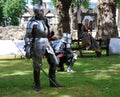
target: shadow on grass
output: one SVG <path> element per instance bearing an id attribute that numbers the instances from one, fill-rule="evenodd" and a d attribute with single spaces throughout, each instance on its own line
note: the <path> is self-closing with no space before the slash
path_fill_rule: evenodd
<path id="1" fill-rule="evenodd" d="M 31 60 L 28 65 L 28 63 L 22 60 L 8 60 L 0 61 L 0 97 L 120 97 L 120 93 L 119 95 L 120 89 L 120 63 L 120 56 L 118 55 L 112 55 L 108 57 L 104 56 L 103 56 L 99 58 L 95 56 L 91 57 L 79 58 L 78 59 L 75 63 L 73 67 L 76 72 L 77 73 L 68 74 L 70 73 L 64 72 L 57 72 L 56 75 L 58 82 L 64 85 L 65 85 L 65 87 L 58 89 L 49 87 L 49 82 L 48 78 L 44 75 L 42 71 L 41 72 L 41 84 L 42 90 L 39 92 L 35 92 L 33 89 L 33 83 L 32 64 Z M 47 73 L 48 71 L 48 66 L 46 61 L 43 61 L 44 65 L 43 64 L 43 68 Z"/>

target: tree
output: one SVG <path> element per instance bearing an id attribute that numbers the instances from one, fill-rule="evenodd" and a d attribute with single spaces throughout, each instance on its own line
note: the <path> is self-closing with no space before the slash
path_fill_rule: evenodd
<path id="1" fill-rule="evenodd" d="M 120 1 L 118 0 L 103 0 L 105 1 L 101 0 L 98 0 L 97 4 L 98 2 L 98 12 L 99 10 L 98 17 L 98 29 L 96 37 L 98 39 L 106 39 L 104 40 L 109 39 L 113 37 L 118 37 L 118 32 L 116 22 L 116 3 L 120 3 Z"/>
<path id="2" fill-rule="evenodd" d="M 57 0 L 57 3 L 56 1 L 57 5 L 56 6 L 58 10 L 59 16 L 58 14 L 59 18 L 58 21 L 59 19 L 58 28 L 58 33 L 60 33 L 61 34 L 67 32 L 65 33 L 70 33 L 70 22 L 69 9 L 72 3 L 76 4 L 76 6 L 78 6 L 83 5 L 87 7 L 87 5 L 89 1 L 90 0 L 83 0 L 85 1 L 81 0 L 77 0 L 77 3 L 76 0 Z M 55 0 L 51 0 L 54 1 L 55 3 Z"/>
<path id="3" fill-rule="evenodd" d="M 77 4 L 78 5 L 77 3 L 78 3 L 81 4 L 82 2 L 82 5 L 86 6 L 89 4 L 85 2 L 88 2 L 90 0 L 83 0 L 85 1 L 81 0 L 77 0 L 77 1 L 76 3 L 76 0 L 51 0 L 54 5 L 57 9 L 59 14 L 58 17 L 59 22 L 58 25 L 58 33 L 62 34 L 64 32 L 70 33 L 70 20 L 69 13 L 69 9 L 72 3 L 72 2 Z M 42 0 L 33 0 L 35 3 L 35 1 L 39 3 L 40 2 L 42 2 Z"/>
<path id="4" fill-rule="evenodd" d="M 26 4 L 24 0 L 6 0 L 5 4 L 4 2 L 3 11 L 4 16 L 7 20 L 9 17 L 10 21 L 10 24 L 13 25 L 19 25 L 19 21 L 22 15 L 25 11 Z"/>
<path id="5" fill-rule="evenodd" d="M 61 34 L 65 32 L 68 33 L 70 33 L 70 23 L 69 25 L 70 19 L 69 14 L 69 10 L 72 0 L 58 0 L 57 2 L 57 6 L 56 6 L 58 10 L 59 16 L 58 14 L 59 18 L 58 21 L 59 19 L 58 28 L 58 33 Z"/>
<path id="6" fill-rule="evenodd" d="M 0 0 L 0 25 L 2 25 L 4 15 L 3 14 L 3 10 L 4 0 Z"/>

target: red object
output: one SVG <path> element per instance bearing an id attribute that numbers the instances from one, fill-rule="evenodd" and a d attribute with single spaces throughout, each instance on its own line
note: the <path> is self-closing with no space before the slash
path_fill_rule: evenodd
<path id="1" fill-rule="evenodd" d="M 34 24 L 33 27 L 35 30 L 37 28 L 37 24 Z"/>
<path id="2" fill-rule="evenodd" d="M 52 36 L 51 32 L 48 36 L 48 40 L 51 41 L 52 40 Z"/>
<path id="3" fill-rule="evenodd" d="M 51 31 L 48 36 L 48 40 L 51 41 L 52 41 L 52 37 L 54 36 L 54 32 L 52 31 Z"/>
<path id="4" fill-rule="evenodd" d="M 65 56 L 64 53 L 62 53 L 58 55 L 58 57 L 62 57 Z"/>

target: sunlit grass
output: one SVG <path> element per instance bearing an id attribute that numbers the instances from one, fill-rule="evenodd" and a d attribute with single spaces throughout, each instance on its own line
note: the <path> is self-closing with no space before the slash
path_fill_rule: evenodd
<path id="1" fill-rule="evenodd" d="M 13 73 L 8 73 L 10 74 L 6 73 L 8 74 L 1 74 L 0 77 L 10 76 L 21 75 L 26 75 L 30 73 L 32 71 L 13 71 Z"/>
<path id="2" fill-rule="evenodd" d="M 120 55 L 112 55 L 108 56 L 102 55 L 100 58 L 93 54 L 92 56 L 86 55 L 82 58 L 79 57 L 77 61 L 75 63 L 73 67 L 73 68 L 76 72 L 71 74 L 66 72 L 67 67 L 65 64 L 65 72 L 56 72 L 57 81 L 62 84 L 66 86 L 58 89 L 49 87 L 49 80 L 41 70 L 41 87 L 42 87 L 41 91 L 37 92 L 33 90 L 33 79 L 32 62 L 31 60 L 27 60 L 27 61 L 23 59 L 22 60 L 18 59 L 12 60 L 14 59 L 5 60 L 1 60 L 0 63 L 0 97 L 120 97 Z M 42 67 L 46 73 L 48 73 L 48 69 L 49 65 L 48 65 L 46 60 L 44 57 L 43 61 L 43 65 Z"/>

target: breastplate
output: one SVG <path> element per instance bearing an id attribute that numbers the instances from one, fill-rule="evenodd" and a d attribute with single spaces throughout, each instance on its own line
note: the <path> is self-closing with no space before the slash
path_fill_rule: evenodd
<path id="1" fill-rule="evenodd" d="M 36 38 L 43 37 L 47 37 L 48 33 L 48 29 L 45 24 L 44 21 L 40 20 L 42 21 L 38 21 L 37 24 L 37 29 L 35 33 Z"/>
<path id="2" fill-rule="evenodd" d="M 47 37 L 48 33 L 48 29 L 45 24 L 43 20 L 33 20 L 35 21 L 31 21 L 27 27 L 29 30 L 28 32 L 31 32 L 35 35 L 35 38 L 43 38 Z M 35 28 L 35 29 L 34 30 L 34 28 Z M 30 30 L 31 30 L 32 31 L 30 31 Z"/>

